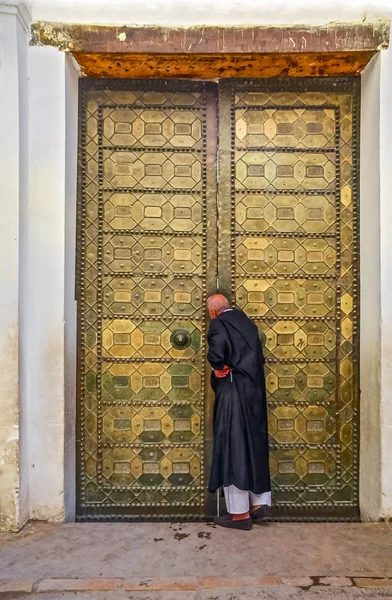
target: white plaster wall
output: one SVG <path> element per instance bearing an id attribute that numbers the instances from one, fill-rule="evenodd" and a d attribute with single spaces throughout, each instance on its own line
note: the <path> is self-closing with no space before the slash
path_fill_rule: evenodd
<path id="1" fill-rule="evenodd" d="M 171 26 L 213 25 L 264 24 L 323 24 L 333 21 L 358 21 L 385 18 L 392 13 L 391 0 L 314 0 L 217 0 L 133 0 L 116 0 L 112 3 L 105 0 L 30 0 L 33 20 L 43 20 L 65 22 L 127 24 L 127 25 L 140 24 L 150 25 L 155 24 Z"/>
<path id="2" fill-rule="evenodd" d="M 380 102 L 380 200 L 381 244 L 380 248 L 381 264 L 381 400 L 380 411 L 381 433 L 381 498 L 380 517 L 392 519 L 392 364 L 392 218 L 392 50 L 381 53 Z"/>
<path id="3" fill-rule="evenodd" d="M 19 342 L 19 300 L 22 271 L 20 267 L 20 214 L 26 203 L 28 190 L 27 161 L 27 72 L 25 24 L 22 16 L 13 6 L 0 6 L 0 78 L 1 100 L 0 123 L 0 177 L 1 185 L 0 208 L 0 279 L 1 283 L 0 306 L 0 404 L 1 408 L 0 431 L 0 530 L 16 530 L 25 516 L 27 504 L 27 484 L 20 488 L 20 472 L 26 473 L 26 460 L 25 445 L 19 443 L 19 420 L 24 427 L 25 412 L 19 404 L 19 382 L 20 378 L 19 357 L 23 350 L 22 346 Z M 20 494 L 22 494 L 22 506 L 20 506 Z"/>
<path id="4" fill-rule="evenodd" d="M 2 185 L 0 204 L 0 279 L 2 286 L 0 297 L 0 395 L 2 407 L 0 425 L 0 529 L 15 529 L 19 521 L 19 504 L 18 500 L 19 486 L 19 448 L 18 444 L 19 432 L 19 396 L 18 383 L 19 378 L 18 355 L 18 312 L 19 224 L 19 102 L 18 79 L 17 22 L 14 14 L 8 14 L 0 10 L 0 50 L 1 54 L 0 73 L 0 88 L 2 92 L 2 108 L 0 112 L 0 179 Z"/>
<path id="5" fill-rule="evenodd" d="M 65 213 L 65 55 L 52 48 L 40 48 L 34 47 L 29 49 L 30 99 L 30 196 L 28 277 L 29 297 L 28 333 L 29 359 L 29 394 L 30 518 L 55 521 L 64 519 L 64 303 L 64 277 L 65 255 L 64 247 Z"/>
<path id="6" fill-rule="evenodd" d="M 361 281 L 360 308 L 361 312 L 360 329 L 360 370 L 361 378 L 360 417 L 360 506 L 362 519 L 373 521 L 379 519 L 381 500 L 381 435 L 380 412 L 381 377 L 381 313 L 380 270 L 380 128 L 380 56 L 376 56 L 364 71 L 362 78 L 360 157 L 361 174 L 360 189 L 360 273 Z"/>
<path id="7" fill-rule="evenodd" d="M 367 520 L 392 519 L 392 470 L 390 458 L 392 454 L 392 240 L 391 232 L 392 216 L 392 152 L 391 148 L 392 130 L 392 50 L 383 52 L 373 60 L 362 75 L 361 165 L 361 406 L 360 499 L 362 519 Z"/>
<path id="8" fill-rule="evenodd" d="M 29 145 L 29 101 L 28 78 L 28 20 L 17 19 L 18 65 L 19 105 L 19 412 L 19 460 L 20 476 L 19 499 L 19 525 L 23 524 L 28 520 L 30 512 L 29 469 L 29 458 L 28 435 L 29 427 L 28 384 L 29 363 L 28 356 L 28 310 L 29 302 L 28 283 L 24 266 L 28 264 L 29 246 Z"/>

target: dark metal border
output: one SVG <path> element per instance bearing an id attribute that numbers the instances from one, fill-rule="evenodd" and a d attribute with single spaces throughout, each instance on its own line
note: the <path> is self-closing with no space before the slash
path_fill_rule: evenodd
<path id="1" fill-rule="evenodd" d="M 86 152 L 84 143 L 86 136 L 86 96 L 84 86 L 79 78 L 78 121 L 78 149 L 77 172 L 77 204 L 76 227 L 76 275 L 75 296 L 77 303 L 77 357 L 76 396 L 76 433 L 75 437 L 76 449 L 76 520 L 78 516 L 79 510 L 83 500 L 80 482 L 83 476 L 82 457 L 81 449 L 82 443 L 82 424 L 84 412 L 84 406 L 82 401 L 84 394 L 84 378 L 83 341 L 84 308 L 83 304 L 84 296 L 83 267 L 85 259 L 85 246 L 84 235 L 86 211 L 85 194 Z"/>
<path id="2" fill-rule="evenodd" d="M 361 81 L 361 77 L 343 77 L 333 78 L 305 77 L 300 78 L 242 79 L 224 79 L 220 80 L 220 85 L 222 86 L 240 91 L 250 91 L 254 90 L 267 92 L 294 91 L 302 92 L 311 91 L 322 91 L 330 93 L 335 91 L 340 92 L 345 92 L 360 93 Z"/>
<path id="3" fill-rule="evenodd" d="M 202 86 L 208 82 L 202 81 L 196 81 L 185 79 L 135 79 L 131 78 L 127 79 L 105 78 L 80 78 L 80 89 L 86 91 L 91 89 L 96 90 L 135 90 L 135 89 L 147 91 L 171 91 L 175 92 L 180 90 L 188 92 L 191 91 L 202 91 Z"/>

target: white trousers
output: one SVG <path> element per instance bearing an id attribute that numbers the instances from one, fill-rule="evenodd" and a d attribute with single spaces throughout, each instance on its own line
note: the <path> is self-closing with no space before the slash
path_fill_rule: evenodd
<path id="1" fill-rule="evenodd" d="M 266 505 L 271 506 L 271 492 L 266 492 L 258 495 L 251 492 L 240 490 L 236 486 L 232 485 L 224 488 L 223 487 L 227 511 L 231 514 L 243 514 L 248 512 L 251 506 Z"/>

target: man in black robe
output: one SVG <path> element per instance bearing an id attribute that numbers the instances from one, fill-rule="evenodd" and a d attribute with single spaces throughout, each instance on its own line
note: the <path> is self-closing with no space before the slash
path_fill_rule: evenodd
<path id="1" fill-rule="evenodd" d="M 214 433 L 213 455 L 209 489 L 213 493 L 223 486 L 228 516 L 216 517 L 215 522 L 221 526 L 240 529 L 251 529 L 253 519 L 264 519 L 270 515 L 271 497 L 268 440 L 266 396 L 263 353 L 257 327 L 242 311 L 230 308 L 227 299 L 222 295 L 218 294 L 208 298 L 207 307 L 211 320 L 208 335 L 208 360 L 213 370 L 211 384 L 215 394 L 213 433 Z"/>

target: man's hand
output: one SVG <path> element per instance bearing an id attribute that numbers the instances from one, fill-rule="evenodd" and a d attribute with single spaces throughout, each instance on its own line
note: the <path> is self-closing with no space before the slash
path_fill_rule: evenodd
<path id="1" fill-rule="evenodd" d="M 223 378 L 227 376 L 232 370 L 232 369 L 225 365 L 222 370 L 214 370 L 214 373 L 217 378 Z"/>

